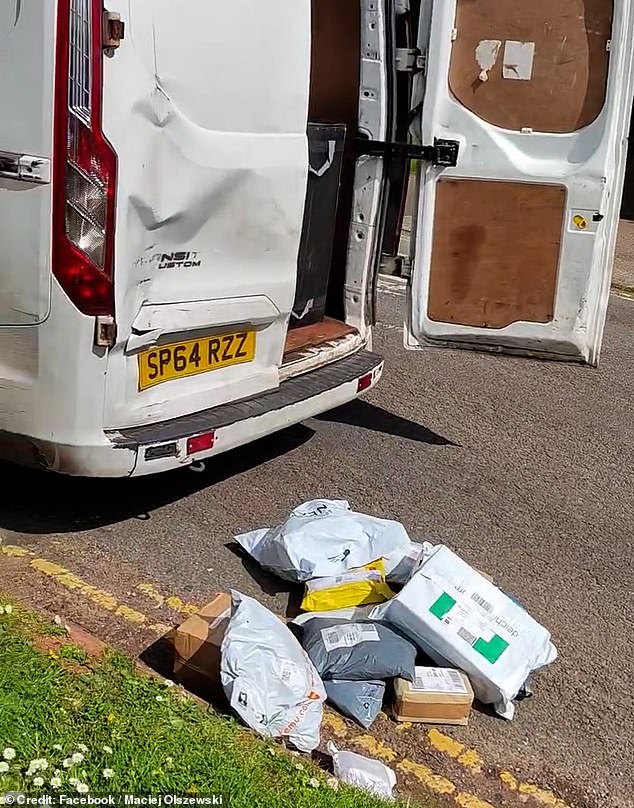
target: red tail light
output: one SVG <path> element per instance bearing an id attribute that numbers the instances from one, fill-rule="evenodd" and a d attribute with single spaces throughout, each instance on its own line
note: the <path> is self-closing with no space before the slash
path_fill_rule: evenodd
<path id="1" fill-rule="evenodd" d="M 117 157 L 102 131 L 103 50 L 103 0 L 58 0 L 53 193 L 53 274 L 76 307 L 87 315 L 114 315 L 113 275 L 115 200 Z"/>

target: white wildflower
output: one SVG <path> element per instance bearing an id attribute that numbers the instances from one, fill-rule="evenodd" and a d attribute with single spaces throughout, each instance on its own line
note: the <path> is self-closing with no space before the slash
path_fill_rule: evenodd
<path id="1" fill-rule="evenodd" d="M 73 764 L 73 760 L 70 758 L 65 758 L 62 762 L 62 766 L 65 768 L 70 768 Z"/>
<path id="2" fill-rule="evenodd" d="M 320 783 L 318 779 L 314 777 L 309 779 L 308 783 L 311 787 L 316 789 L 320 787 Z"/>
<path id="3" fill-rule="evenodd" d="M 113 754 L 113 750 L 110 746 L 104 745 L 102 748 L 103 752 L 110 755 Z"/>
<path id="4" fill-rule="evenodd" d="M 88 785 L 86 783 L 80 782 L 76 784 L 76 788 L 77 792 L 81 794 L 85 794 L 88 793 L 89 789 Z"/>
<path id="5" fill-rule="evenodd" d="M 61 787 L 62 783 L 61 777 L 55 776 L 50 779 L 50 786 L 55 789 Z"/>
<path id="6" fill-rule="evenodd" d="M 102 772 L 102 776 L 106 779 L 111 779 L 114 775 L 114 770 L 110 768 L 105 768 Z"/>
<path id="7" fill-rule="evenodd" d="M 72 754 L 71 759 L 72 763 L 76 764 L 81 763 L 84 759 L 84 755 L 80 752 L 76 752 Z"/>
<path id="8" fill-rule="evenodd" d="M 13 760 L 16 756 L 16 754 L 15 749 L 11 748 L 12 747 L 8 747 L 3 750 L 3 758 L 8 761 Z"/>
<path id="9" fill-rule="evenodd" d="M 303 771 L 304 770 L 304 766 L 302 763 L 299 763 L 295 764 L 295 769 L 299 771 Z"/>
<path id="10" fill-rule="evenodd" d="M 35 787 L 42 787 L 44 784 L 44 779 L 40 776 L 34 778 L 32 782 Z"/>
<path id="11" fill-rule="evenodd" d="M 5 612 L 5 607 L 1 605 L 0 606 L 0 615 L 4 614 Z"/>
<path id="12" fill-rule="evenodd" d="M 173 763 L 173 757 L 169 756 L 168 758 L 167 756 L 165 763 L 167 764 L 165 765 L 171 766 Z"/>
<path id="13" fill-rule="evenodd" d="M 5 773 L 9 771 L 9 763 L 5 761 L 0 761 L 0 774 Z"/>
<path id="14" fill-rule="evenodd" d="M 53 773 L 56 777 L 60 776 L 61 772 L 60 769 L 55 769 Z"/>
<path id="15" fill-rule="evenodd" d="M 75 788 L 80 781 L 78 778 L 74 777 L 70 778 L 69 779 L 69 784 Z"/>
<path id="16" fill-rule="evenodd" d="M 155 698 L 157 702 L 162 702 L 164 700 L 162 695 L 157 695 Z"/>
<path id="17" fill-rule="evenodd" d="M 175 684 L 172 680 L 168 679 L 165 679 L 163 683 L 167 688 L 171 688 L 175 686 Z"/>
<path id="18" fill-rule="evenodd" d="M 53 621 L 57 626 L 62 626 L 63 621 L 59 615 L 55 615 Z"/>
<path id="19" fill-rule="evenodd" d="M 7 604 L 3 606 L 4 610 L 4 614 L 11 615 L 13 611 L 13 607 L 11 604 Z"/>
<path id="20" fill-rule="evenodd" d="M 268 746 L 267 751 L 271 756 L 275 756 L 276 753 L 274 748 L 273 747 L 269 747 Z"/>
<path id="21" fill-rule="evenodd" d="M 337 778 L 335 777 L 329 777 L 326 781 L 327 786 L 333 790 L 338 792 L 339 786 L 339 782 Z"/>
<path id="22" fill-rule="evenodd" d="M 62 746 L 59 744 L 54 744 L 52 748 L 57 751 L 62 751 Z"/>
<path id="23" fill-rule="evenodd" d="M 47 759 L 45 758 L 40 758 L 35 761 L 38 765 L 39 770 L 44 771 L 49 767 L 49 763 Z"/>
<path id="24" fill-rule="evenodd" d="M 82 744 L 77 744 L 77 748 L 80 752 L 85 753 L 89 752 L 88 751 L 88 747 L 86 745 Z"/>

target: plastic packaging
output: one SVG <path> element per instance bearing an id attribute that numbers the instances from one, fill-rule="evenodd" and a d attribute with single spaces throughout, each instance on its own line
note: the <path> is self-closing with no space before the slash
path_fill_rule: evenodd
<path id="1" fill-rule="evenodd" d="M 285 737 L 301 751 L 310 752 L 319 745 L 325 691 L 318 673 L 296 639 L 280 619 L 255 600 L 232 590 L 232 615 L 221 646 L 221 680 L 227 698 L 235 712 L 253 729 L 266 737 Z"/>
<path id="2" fill-rule="evenodd" d="M 369 729 L 381 711 L 386 687 L 385 682 L 377 680 L 367 681 L 325 680 L 324 684 L 328 700 L 332 704 L 341 712 L 354 720 L 364 728 Z"/>
<path id="3" fill-rule="evenodd" d="M 352 511 L 347 501 L 312 500 L 294 509 L 286 521 L 278 527 L 253 531 L 235 537 L 237 542 L 260 564 L 283 579 L 295 582 L 305 582 L 313 578 L 335 576 L 363 566 L 383 557 L 393 559 L 393 564 L 398 564 L 412 544 L 403 525 L 395 521 L 377 518 Z M 392 569 L 386 565 L 386 571 Z"/>
<path id="4" fill-rule="evenodd" d="M 335 776 L 347 784 L 361 789 L 384 799 L 393 800 L 393 789 L 396 784 L 396 776 L 393 770 L 381 762 L 352 752 L 338 750 L 333 743 L 329 742 L 327 748 L 332 757 Z"/>
<path id="5" fill-rule="evenodd" d="M 409 582 L 391 601 L 374 608 L 371 618 L 388 622 L 412 638 L 423 651 L 439 665 L 463 670 L 470 679 L 475 695 L 482 703 L 492 704 L 497 713 L 510 720 L 514 714 L 514 701 L 520 693 L 530 673 L 554 661 L 558 653 L 550 638 L 550 633 L 509 597 L 445 546 L 438 545 Z"/>
<path id="6" fill-rule="evenodd" d="M 359 569 L 355 569 L 338 576 L 333 576 L 325 578 L 317 578 L 307 582 L 305 595 L 300 608 L 306 611 L 325 611 L 371 604 L 381 603 L 391 598 L 394 594 L 385 581 L 385 572 L 383 560 L 379 559 Z"/>
<path id="7" fill-rule="evenodd" d="M 399 677 L 412 681 L 414 674 L 416 651 L 414 644 L 386 625 L 371 621 L 355 621 L 316 619 L 303 624 L 302 644 L 321 677 L 325 679 L 339 679 L 361 681 L 378 680 Z"/>

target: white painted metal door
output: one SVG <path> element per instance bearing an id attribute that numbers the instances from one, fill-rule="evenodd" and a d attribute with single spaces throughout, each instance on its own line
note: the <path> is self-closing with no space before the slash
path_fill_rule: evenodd
<path id="1" fill-rule="evenodd" d="M 54 74 L 55 3 L 38 0 L 3 0 L 0 9 L 0 326 L 37 324 L 44 320 L 49 311 L 50 289 L 51 216 L 50 164 L 52 149 L 52 109 Z M 5 357 L 9 350 L 5 344 Z"/>
<path id="2" fill-rule="evenodd" d="M 528 6 L 509 0 L 434 0 L 431 11 L 431 26 L 422 32 L 421 45 L 427 52 L 427 70 L 420 128 L 424 145 L 440 138 L 459 143 L 458 165 L 448 168 L 422 164 L 407 347 L 415 348 L 428 344 L 500 350 L 598 364 L 609 293 L 632 102 L 634 8 L 631 0 L 559 0 L 537 0 Z"/>
<path id="3" fill-rule="evenodd" d="M 289 314 L 293 303 L 308 167 L 306 132 L 310 61 L 310 0 L 238 0 L 231 4 L 198 0 L 112 0 L 107 7 L 127 22 L 126 38 L 117 53 L 104 63 L 104 132 L 118 154 L 118 169 L 115 286 L 118 339 L 109 356 L 106 425 L 112 427 L 169 419 L 254 395 L 277 386 Z M 192 357 L 191 339 L 255 329 L 255 359 L 141 388 L 138 361 L 139 352 L 181 342 Z"/>

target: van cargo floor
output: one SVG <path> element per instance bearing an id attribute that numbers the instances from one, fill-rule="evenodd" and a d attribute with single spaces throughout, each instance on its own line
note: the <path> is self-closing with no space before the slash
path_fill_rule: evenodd
<path id="1" fill-rule="evenodd" d="M 382 364 L 383 360 L 379 355 L 361 349 L 351 356 L 283 382 L 275 390 L 247 399 L 222 405 L 200 412 L 163 422 L 115 430 L 106 433 L 111 442 L 118 446 L 135 447 L 182 438 L 217 429 L 304 401 L 366 375 Z"/>
<path id="2" fill-rule="evenodd" d="M 321 321 L 311 325 L 290 329 L 287 334 L 284 351 L 284 358 L 285 362 L 292 355 L 323 344 L 337 340 L 350 334 L 357 333 L 357 329 L 342 322 L 326 317 Z"/>

